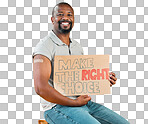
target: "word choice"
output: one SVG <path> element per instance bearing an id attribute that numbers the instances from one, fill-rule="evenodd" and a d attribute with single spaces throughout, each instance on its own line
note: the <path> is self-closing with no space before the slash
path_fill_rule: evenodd
<path id="1" fill-rule="evenodd" d="M 91 81 L 89 82 L 72 82 L 62 83 L 58 83 L 56 84 L 58 89 L 63 93 L 66 94 L 74 94 L 89 93 L 100 93 L 99 86 L 99 82 L 97 81 L 92 81 L 94 82 Z"/>

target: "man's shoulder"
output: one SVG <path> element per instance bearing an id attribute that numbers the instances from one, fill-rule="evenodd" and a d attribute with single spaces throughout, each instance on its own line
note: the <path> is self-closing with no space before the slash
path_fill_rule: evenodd
<path id="1" fill-rule="evenodd" d="M 54 48 L 54 45 L 49 35 L 46 36 L 38 42 L 34 50 L 33 55 L 34 56 L 38 54 L 43 55 L 50 59 L 51 60 L 52 60 L 52 56 L 53 54 L 52 53 L 54 52 L 52 52 Z"/>
<path id="2" fill-rule="evenodd" d="M 47 35 L 39 41 L 42 41 L 40 42 L 47 43 L 45 42 L 49 43 L 53 43 L 49 34 Z"/>
<path id="3" fill-rule="evenodd" d="M 45 45 L 46 46 L 54 44 L 53 43 L 51 39 L 49 34 L 47 35 L 41 39 L 40 40 L 37 44 L 36 46 L 41 45 Z"/>

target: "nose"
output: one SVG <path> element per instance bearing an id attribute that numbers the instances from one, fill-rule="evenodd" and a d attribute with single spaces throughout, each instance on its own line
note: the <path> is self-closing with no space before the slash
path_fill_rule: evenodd
<path id="1" fill-rule="evenodd" d="M 70 20 L 68 16 L 66 15 L 65 14 L 62 18 L 62 20 L 66 20 L 69 21 Z"/>

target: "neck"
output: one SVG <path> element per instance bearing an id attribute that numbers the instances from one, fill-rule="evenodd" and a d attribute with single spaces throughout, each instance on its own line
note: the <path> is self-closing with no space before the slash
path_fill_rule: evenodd
<path id="1" fill-rule="evenodd" d="M 69 46 L 70 42 L 69 38 L 70 34 L 70 32 L 66 34 L 61 33 L 56 31 L 56 30 L 53 29 L 53 31 L 60 40 Z"/>

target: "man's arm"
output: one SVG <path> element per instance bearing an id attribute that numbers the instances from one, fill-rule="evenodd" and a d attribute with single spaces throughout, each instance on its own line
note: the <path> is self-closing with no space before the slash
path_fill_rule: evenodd
<path id="1" fill-rule="evenodd" d="M 65 96 L 64 96 L 61 94 L 56 90 L 48 84 L 48 81 L 50 77 L 52 69 L 51 71 L 51 63 L 49 59 L 42 55 L 36 55 L 33 60 L 33 71 L 34 81 L 34 85 L 36 93 L 46 100 L 50 102 L 62 105 L 69 106 L 81 106 L 87 104 L 88 101 L 92 99 L 87 95 L 83 95 L 79 96 L 76 100 L 71 99 Z"/>

